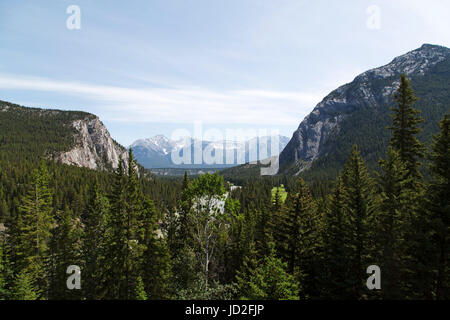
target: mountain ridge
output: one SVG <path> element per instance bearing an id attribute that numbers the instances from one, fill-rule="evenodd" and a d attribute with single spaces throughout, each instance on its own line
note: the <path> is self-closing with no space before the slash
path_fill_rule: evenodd
<path id="1" fill-rule="evenodd" d="M 270 154 L 271 136 L 252 138 L 242 142 L 238 141 L 225 140 L 213 141 L 204 141 L 190 137 L 186 137 L 178 140 L 173 140 L 168 138 L 163 135 L 157 135 L 153 137 L 145 139 L 139 139 L 132 143 L 128 148 L 132 148 L 137 160 L 145 167 L 149 169 L 164 168 L 184 168 L 188 169 L 199 168 L 219 168 L 230 167 L 238 165 L 238 152 L 245 154 L 246 161 L 255 161 L 259 160 L 259 154 L 253 154 L 249 151 L 251 146 L 266 148 Z M 212 153 L 216 153 L 220 149 L 225 158 L 226 151 L 232 150 L 234 163 L 230 164 L 225 161 L 221 164 L 208 164 L 204 161 L 200 164 L 185 164 L 177 165 L 172 162 L 171 155 L 172 152 L 178 152 L 182 153 L 182 149 L 188 147 L 193 155 L 195 143 L 201 143 L 203 152 L 206 148 L 210 148 Z M 289 138 L 284 136 L 278 135 L 279 143 L 279 153 L 283 149 L 289 140 Z M 267 145 L 264 140 L 264 139 L 267 139 Z"/>
<path id="2" fill-rule="evenodd" d="M 383 150 L 387 142 L 386 135 L 379 130 L 384 130 L 389 121 L 388 117 L 389 109 L 394 103 L 392 96 L 399 84 L 400 75 L 404 73 L 410 78 L 414 89 L 421 100 L 416 105 L 422 110 L 428 108 L 431 103 L 439 105 L 449 101 L 449 97 L 445 93 L 448 88 L 442 80 L 450 77 L 447 69 L 450 55 L 450 50 L 442 46 L 424 44 L 419 48 L 397 57 L 386 65 L 368 70 L 355 77 L 353 81 L 339 87 L 328 94 L 322 101 L 317 104 L 310 114 L 303 119 L 286 147 L 280 155 L 280 173 L 285 173 L 297 175 L 310 168 L 316 160 L 335 157 L 336 152 L 340 154 L 339 158 L 332 161 L 342 163 L 344 158 L 341 154 L 346 154 L 349 150 L 347 144 L 343 150 L 338 150 L 331 145 L 341 137 L 346 134 L 345 130 L 349 131 L 348 123 L 356 113 L 360 112 L 373 119 L 373 125 L 360 117 L 353 117 L 354 122 L 358 118 L 358 125 L 365 130 L 369 127 L 373 127 L 373 133 L 368 132 L 367 139 L 375 139 L 377 135 L 380 140 L 375 142 L 376 153 L 363 146 L 363 155 L 368 155 L 371 162 L 375 161 L 380 155 L 378 150 Z M 441 79 L 441 86 L 438 90 L 440 94 L 437 99 L 426 90 L 421 90 L 429 83 L 424 83 L 423 79 L 430 75 L 433 81 L 437 78 Z M 358 134 L 356 128 L 353 133 L 356 133 L 352 142 L 357 143 L 365 138 Z M 441 118 L 446 110 L 441 106 L 441 110 L 436 112 Z M 437 119 L 432 119 L 433 126 L 437 128 Z M 425 141 L 430 138 L 429 129 L 426 133 Z M 318 164 L 325 167 L 325 160 Z M 438 98 L 443 94 L 442 100 Z M 425 118 L 430 118 L 426 113 Z"/>
<path id="3" fill-rule="evenodd" d="M 58 161 L 65 164 L 88 168 L 96 170 L 108 170 L 117 168 L 120 156 L 122 156 L 123 164 L 126 169 L 128 156 L 127 149 L 114 140 L 107 129 L 97 116 L 87 112 L 52 109 L 30 108 L 4 101 L 0 101 L 0 149 L 10 158 L 35 158 L 44 157 Z"/>

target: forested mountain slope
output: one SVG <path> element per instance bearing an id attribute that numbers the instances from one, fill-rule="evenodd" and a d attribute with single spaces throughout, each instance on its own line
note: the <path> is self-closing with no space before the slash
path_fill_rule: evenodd
<path id="1" fill-rule="evenodd" d="M 398 87 L 401 73 L 405 73 L 410 80 L 415 94 L 419 99 L 415 104 L 415 108 L 419 109 L 425 121 L 421 124 L 422 130 L 418 138 L 428 145 L 433 134 L 437 133 L 439 121 L 450 108 L 450 49 L 440 46 L 425 44 L 423 46 L 396 58 L 387 65 L 367 71 L 356 77 L 353 81 L 338 88 L 325 97 L 301 123 L 288 144 L 280 155 L 281 173 L 309 176 L 327 178 L 334 177 L 342 167 L 353 145 L 357 144 L 369 167 L 374 169 L 379 158 L 383 156 L 390 138 L 390 131 L 385 129 L 391 124 L 390 109 L 395 105 L 393 94 Z"/>
<path id="2" fill-rule="evenodd" d="M 119 157 L 121 154 L 126 166 L 127 152 L 125 148 L 112 139 L 108 131 L 97 116 L 89 113 L 74 111 L 65 111 L 24 107 L 0 100 L 0 159 L 17 161 L 30 160 L 35 161 L 44 156 L 49 159 L 54 159 L 64 163 L 92 169 L 106 169 L 117 168 Z"/>

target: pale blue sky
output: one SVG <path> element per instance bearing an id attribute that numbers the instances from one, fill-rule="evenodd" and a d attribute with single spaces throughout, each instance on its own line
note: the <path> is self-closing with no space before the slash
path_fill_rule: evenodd
<path id="1" fill-rule="evenodd" d="M 194 121 L 201 121 L 206 128 L 232 128 L 279 129 L 280 133 L 290 136 L 303 118 L 328 92 L 352 79 L 365 70 L 388 63 L 395 57 L 428 43 L 450 46 L 449 0 L 409 1 L 405 0 L 387 1 L 218 0 L 82 1 L 76 0 L 0 1 L 0 99 L 30 106 L 83 110 L 97 114 L 106 125 L 115 139 L 126 146 L 136 139 L 161 134 L 170 136 L 173 130 L 184 128 L 192 131 Z M 68 5 L 78 5 L 81 10 L 81 30 L 69 30 L 66 26 Z M 366 23 L 373 11 L 366 11 L 373 4 L 379 9 L 380 28 L 369 28 Z"/>

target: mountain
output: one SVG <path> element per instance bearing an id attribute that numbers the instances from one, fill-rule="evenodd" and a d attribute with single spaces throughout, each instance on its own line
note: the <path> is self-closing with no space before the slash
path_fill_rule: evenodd
<path id="1" fill-rule="evenodd" d="M 244 142 L 228 141 L 202 141 L 188 137 L 177 141 L 169 139 L 162 135 L 158 135 L 151 138 L 138 140 L 129 146 L 132 148 L 137 160 L 146 168 L 222 168 L 235 166 L 242 162 L 259 160 L 259 149 L 268 151 L 268 155 L 271 155 L 270 146 L 272 141 L 270 136 L 266 137 L 253 138 Z M 212 156 L 219 155 L 220 151 L 223 156 L 221 163 L 212 163 L 203 159 L 202 163 L 196 164 L 190 163 L 177 165 L 172 160 L 171 156 L 173 152 L 183 155 L 183 150 L 191 150 L 191 160 L 193 160 L 193 155 L 197 145 L 201 145 L 203 152 L 211 152 Z M 283 150 L 290 138 L 279 135 L 279 151 Z M 227 152 L 232 154 L 232 163 L 227 163 L 226 158 Z M 239 155 L 242 155 L 244 161 L 240 161 Z"/>
<path id="2" fill-rule="evenodd" d="M 325 177 L 335 176 L 347 158 L 353 143 L 358 145 L 364 158 L 370 167 L 374 168 L 379 158 L 383 156 L 390 139 L 390 132 L 387 128 L 391 123 L 390 110 L 395 104 L 393 95 L 399 85 L 400 75 L 404 72 L 410 80 L 415 93 L 419 100 L 414 106 L 421 111 L 421 115 L 425 120 L 422 124 L 422 133 L 418 136 L 422 142 L 429 143 L 432 135 L 438 131 L 438 122 L 450 108 L 450 49 L 435 45 L 425 44 L 421 47 L 396 58 L 387 65 L 367 71 L 357 76 L 353 81 L 338 88 L 326 96 L 300 124 L 287 145 L 280 155 L 280 173 L 297 175 L 299 173 Z"/>
<path id="3" fill-rule="evenodd" d="M 1 159 L 19 161 L 23 159 L 32 160 L 37 160 L 44 156 L 66 164 L 100 170 L 117 168 L 120 154 L 126 168 L 128 156 L 126 148 L 114 141 L 106 128 L 96 115 L 84 112 L 29 108 L 3 101 L 0 101 L 0 149 Z"/>

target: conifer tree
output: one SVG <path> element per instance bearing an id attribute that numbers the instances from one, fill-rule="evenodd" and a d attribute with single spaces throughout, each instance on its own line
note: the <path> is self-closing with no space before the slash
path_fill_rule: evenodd
<path id="1" fill-rule="evenodd" d="M 425 206 L 429 222 L 430 232 L 429 240 L 432 249 L 430 258 L 431 264 L 430 268 L 433 272 L 432 289 L 432 297 L 436 299 L 448 300 L 450 297 L 450 196 L 450 114 L 446 114 L 440 123 L 440 130 L 439 134 L 433 137 L 430 171 L 432 175 L 432 181 L 427 191 L 426 204 Z"/>
<path id="2" fill-rule="evenodd" d="M 12 300 L 37 300 L 41 298 L 41 290 L 37 286 L 32 274 L 30 274 L 27 270 L 23 269 L 23 270 L 19 272 L 16 276 L 13 286 L 12 291 Z"/>
<path id="3" fill-rule="evenodd" d="M 342 176 L 340 174 L 337 179 L 333 190 L 330 196 L 330 203 L 329 208 L 325 210 L 324 221 L 323 241 L 324 253 L 324 278 L 322 284 L 323 293 L 324 297 L 332 299 L 345 298 L 342 290 L 350 271 L 347 264 L 347 258 L 349 253 L 348 240 L 349 223 L 347 213 L 345 198 L 346 193 Z"/>
<path id="4" fill-rule="evenodd" d="M 51 269 L 51 279 L 49 285 L 50 291 L 49 298 L 66 300 L 73 299 L 81 299 L 81 294 L 80 290 L 68 290 L 66 283 L 67 275 L 66 270 L 71 265 L 81 266 L 81 238 L 82 230 L 80 218 L 76 217 L 72 210 L 65 208 L 65 210 L 57 211 L 56 218 L 56 226 L 53 230 L 53 235 L 50 243 L 51 255 L 50 253 Z"/>
<path id="5" fill-rule="evenodd" d="M 239 294 L 241 298 L 249 297 L 251 294 L 251 279 L 254 275 L 259 261 L 257 257 L 258 255 L 253 240 L 250 244 L 248 254 L 246 254 L 243 260 L 242 264 L 240 268 L 236 274 L 236 278 L 238 289 Z"/>
<path id="6" fill-rule="evenodd" d="M 380 161 L 382 171 L 378 178 L 378 184 L 380 188 L 380 196 L 381 198 L 376 211 L 375 233 L 376 243 L 375 245 L 378 249 L 379 267 L 383 270 L 382 287 L 382 293 L 384 298 L 389 299 L 399 299 L 405 296 L 407 289 L 402 285 L 407 279 L 407 275 L 413 263 L 408 257 L 407 253 L 409 244 L 407 240 L 408 233 L 411 232 L 412 224 L 413 201 L 414 197 L 411 191 L 408 187 L 411 183 L 412 178 L 409 173 L 405 163 L 401 160 L 399 152 L 389 147 L 386 160 Z"/>
<path id="7" fill-rule="evenodd" d="M 104 285 L 105 289 L 104 298 L 109 299 L 127 299 L 129 291 L 126 275 L 127 265 L 128 248 L 127 229 L 128 223 L 126 211 L 126 178 L 121 157 L 120 155 L 118 166 L 115 172 L 114 183 L 112 193 L 110 199 L 111 208 L 106 220 L 105 251 L 105 260 L 108 261 L 107 268 L 104 273 L 105 279 Z"/>
<path id="8" fill-rule="evenodd" d="M 133 291 L 137 284 L 137 280 L 142 264 L 142 256 L 145 248 L 145 244 L 142 241 L 144 231 L 143 224 L 143 207 L 142 202 L 143 196 L 142 191 L 138 183 L 137 168 L 137 164 L 131 148 L 130 147 L 128 158 L 128 173 L 127 177 L 125 201 L 126 237 L 128 245 L 125 251 L 126 255 L 126 266 L 125 275 L 127 284 L 127 297 L 131 297 Z"/>
<path id="9" fill-rule="evenodd" d="M 9 298 L 10 296 L 11 279 L 13 278 L 13 273 L 12 266 L 10 258 L 10 249 L 8 244 L 6 241 L 6 234 L 0 230 L 0 300 L 4 300 Z"/>
<path id="10" fill-rule="evenodd" d="M 105 268 L 104 265 L 109 263 L 103 257 L 105 242 L 106 220 L 109 210 L 109 203 L 107 198 L 100 190 L 97 179 L 95 179 L 94 184 L 90 186 L 87 207 L 82 218 L 84 225 L 84 230 L 82 238 L 83 274 L 83 284 L 82 288 L 85 298 L 89 300 L 98 299 L 102 298 L 104 285 L 102 282 Z"/>
<path id="11" fill-rule="evenodd" d="M 319 294 L 318 289 L 319 265 L 320 243 L 319 223 L 320 223 L 315 202 L 312 198 L 310 191 L 303 179 L 299 178 L 298 181 L 297 193 L 288 195 L 290 198 L 282 215 L 281 233 L 283 236 L 282 250 L 280 254 L 287 263 L 288 271 L 296 275 L 300 284 L 300 296 L 303 298 L 315 297 Z"/>
<path id="12" fill-rule="evenodd" d="M 288 273 L 286 270 L 287 265 L 278 258 L 276 256 L 275 250 L 272 244 L 271 250 L 271 254 L 263 258 L 263 260 L 255 269 L 251 274 L 248 286 L 248 292 L 246 298 L 256 300 L 294 300 L 298 299 L 298 287 L 294 276 Z"/>
<path id="13" fill-rule="evenodd" d="M 142 191 L 137 180 L 137 165 L 133 155 L 132 149 L 130 149 L 128 159 L 128 175 L 125 174 L 121 156 L 115 175 L 115 181 L 112 194 L 110 200 L 110 211 L 107 221 L 106 244 L 106 252 L 105 259 L 109 261 L 110 269 L 106 270 L 107 278 L 107 290 L 106 297 L 112 299 L 134 299 L 134 295 L 138 277 L 142 266 L 142 257 L 145 246 L 140 240 L 143 236 L 142 207 Z"/>
<path id="14" fill-rule="evenodd" d="M 349 298 L 358 299 L 364 295 L 362 290 L 366 290 L 365 283 L 367 266 L 373 263 L 371 256 L 373 249 L 373 243 L 370 242 L 369 234 L 371 217 L 375 206 L 374 184 L 355 144 L 348 160 L 345 165 L 343 173 L 343 184 L 345 192 L 345 197 L 346 219 L 348 222 L 348 234 L 347 245 L 350 250 L 347 256 L 347 263 L 350 273 L 346 283 L 343 285 L 344 289 L 343 295 L 348 295 Z"/>
<path id="15" fill-rule="evenodd" d="M 145 291 L 144 284 L 142 279 L 139 275 L 137 279 L 137 284 L 135 290 L 136 301 L 137 300 L 147 300 L 147 295 Z"/>
<path id="16" fill-rule="evenodd" d="M 423 145 L 417 140 L 416 135 L 422 130 L 417 126 L 424 120 L 419 115 L 420 111 L 414 109 L 412 105 L 417 99 L 415 96 L 409 80 L 407 79 L 405 74 L 401 74 L 400 85 L 394 97 L 397 103 L 396 107 L 392 108 L 393 114 L 391 130 L 392 130 L 392 135 L 390 145 L 399 152 L 400 158 L 406 164 L 409 174 L 416 178 L 420 178 L 421 176 L 418 168 L 420 167 L 419 159 L 423 157 L 425 149 Z"/>
<path id="17" fill-rule="evenodd" d="M 143 255 L 143 275 L 141 279 L 146 289 L 146 296 L 150 299 L 168 299 L 171 295 L 171 275 L 170 253 L 166 241 L 162 237 L 162 235 L 156 220 L 156 213 L 153 201 L 146 199 L 144 201 L 144 221 L 144 236 L 142 240 L 145 245 L 145 249 Z"/>
<path id="18" fill-rule="evenodd" d="M 36 293 L 41 297 L 47 297 L 49 270 L 49 242 L 51 235 L 51 231 L 55 224 L 52 205 L 53 199 L 53 192 L 49 185 L 49 176 L 45 162 L 41 161 L 39 169 L 33 171 L 33 179 L 31 187 L 28 193 L 23 199 L 19 209 L 18 228 L 14 235 L 15 274 L 22 274 L 21 280 L 26 280 L 35 281 Z"/>

